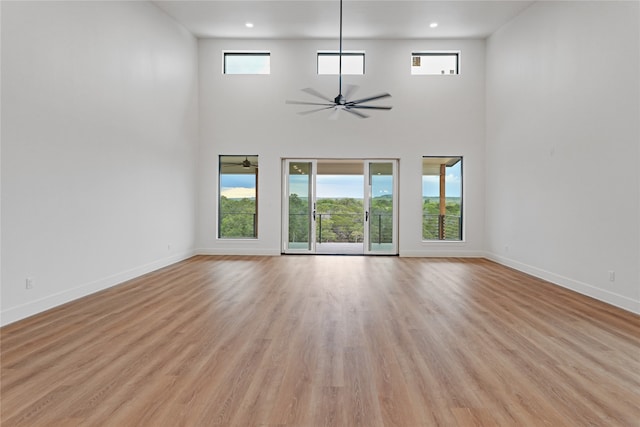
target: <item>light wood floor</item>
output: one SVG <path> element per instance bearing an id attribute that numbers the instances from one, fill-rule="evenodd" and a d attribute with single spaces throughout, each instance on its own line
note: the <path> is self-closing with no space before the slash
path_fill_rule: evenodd
<path id="1" fill-rule="evenodd" d="M 485 260 L 419 259 L 384 257 L 283 256 L 279 257 L 197 257 L 2 329 L 1 426 L 337 426 L 640 426 L 640 317 L 559 288 Z"/>

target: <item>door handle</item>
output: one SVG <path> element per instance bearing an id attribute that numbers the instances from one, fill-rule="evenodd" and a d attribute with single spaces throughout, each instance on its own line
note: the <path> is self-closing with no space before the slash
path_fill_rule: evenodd
<path id="1" fill-rule="evenodd" d="M 365 211 L 365 222 L 368 221 L 369 212 L 367 211 Z"/>
<path id="2" fill-rule="evenodd" d="M 315 221 L 316 219 L 316 213 L 315 209 L 312 213 L 313 220 Z"/>

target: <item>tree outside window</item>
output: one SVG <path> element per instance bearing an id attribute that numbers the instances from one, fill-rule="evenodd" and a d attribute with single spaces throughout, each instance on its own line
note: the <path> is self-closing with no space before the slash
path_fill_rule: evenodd
<path id="1" fill-rule="evenodd" d="M 219 160 L 219 199 L 218 238 L 257 238 L 258 228 L 258 201 L 257 197 L 258 175 L 258 156 L 230 155 L 220 155 Z"/>

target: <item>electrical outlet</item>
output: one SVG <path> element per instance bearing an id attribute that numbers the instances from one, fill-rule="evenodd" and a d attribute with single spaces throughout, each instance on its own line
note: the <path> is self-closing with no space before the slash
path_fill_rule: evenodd
<path id="1" fill-rule="evenodd" d="M 27 279 L 26 277 L 25 288 L 28 289 L 32 289 L 33 287 L 33 279 L 29 277 Z"/>
<path id="2" fill-rule="evenodd" d="M 609 276 L 609 280 L 610 282 L 614 282 L 615 280 L 615 271 L 610 271 L 608 272 Z"/>

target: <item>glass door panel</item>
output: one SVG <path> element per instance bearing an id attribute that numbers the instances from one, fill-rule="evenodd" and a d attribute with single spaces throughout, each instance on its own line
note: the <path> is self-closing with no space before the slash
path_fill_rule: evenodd
<path id="1" fill-rule="evenodd" d="M 365 252 L 369 254 L 397 254 L 397 223 L 396 219 L 397 205 L 397 183 L 396 174 L 397 162 L 393 159 L 383 161 L 365 161 L 365 170 L 367 177 L 365 184 L 365 244 Z"/>
<path id="2" fill-rule="evenodd" d="M 285 160 L 285 194 L 287 195 L 284 208 L 284 222 L 283 227 L 285 247 L 283 248 L 285 253 L 315 253 L 315 178 L 316 162 L 305 160 Z"/>

